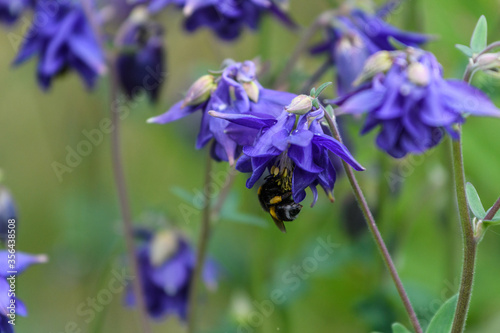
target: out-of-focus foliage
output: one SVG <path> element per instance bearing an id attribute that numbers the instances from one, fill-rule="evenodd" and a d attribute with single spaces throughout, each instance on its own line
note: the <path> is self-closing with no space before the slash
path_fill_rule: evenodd
<path id="1" fill-rule="evenodd" d="M 34 267 L 18 279 L 17 292 L 30 309 L 29 316 L 16 321 L 17 332 L 137 332 L 134 316 L 123 305 L 123 292 L 112 292 L 109 286 L 119 280 L 124 262 L 121 230 L 109 155 L 109 135 L 100 130 L 102 120 L 108 118 L 106 80 L 100 81 L 95 92 L 89 95 L 74 72 L 56 81 L 48 94 L 41 93 L 34 79 L 36 61 L 15 70 L 8 69 L 28 23 L 22 21 L 13 31 L 2 30 L 0 61 L 2 72 L 0 79 L 0 165 L 5 175 L 4 180 L 16 200 L 19 216 L 17 249 L 32 253 L 47 253 L 51 259 L 48 264 Z M 217 293 L 207 293 L 202 304 L 201 328 L 206 332 L 390 332 L 392 323 L 397 321 L 409 328 L 403 308 L 369 235 L 345 226 L 353 224 L 364 230 L 356 215 L 348 212 L 353 196 L 345 178 L 339 179 L 335 189 L 335 205 L 321 196 L 314 209 L 304 208 L 297 220 L 289 224 L 285 236 L 273 227 L 268 215 L 260 209 L 255 189 L 245 189 L 245 176 L 240 174 L 213 235 L 209 253 L 220 262 L 223 272 Z M 166 41 L 169 46 L 169 74 L 157 106 L 150 106 L 145 97 L 133 103 L 124 99 L 123 148 L 134 218 L 140 224 L 157 228 L 172 223 L 194 239 L 197 233 L 201 216 L 197 203 L 201 197 L 205 151 L 193 150 L 200 118 L 189 117 L 171 126 L 146 125 L 146 119 L 166 111 L 207 68 L 218 69 L 222 60 L 229 57 L 240 61 L 260 55 L 264 62 L 270 61 L 270 72 L 262 74 L 259 81 L 265 86 L 279 71 L 300 37 L 268 17 L 264 19 L 260 32 L 255 34 L 245 31 L 241 39 L 233 43 L 219 42 L 210 31 L 202 30 L 187 35 L 181 28 L 181 17 L 176 10 L 167 10 L 159 20 L 166 25 Z M 426 154 L 394 162 L 373 146 L 373 135 L 356 137 L 361 123 L 347 118 L 346 129 L 352 139 L 356 158 L 368 170 L 358 175 L 371 206 L 376 210 L 378 222 L 422 323 L 426 325 L 442 304 L 457 291 L 460 261 L 460 232 L 454 200 L 448 140 Z M 458 43 L 466 45 L 480 15 L 485 14 L 488 20 L 488 41 L 500 39 L 497 1 L 412 0 L 389 16 L 389 22 L 403 28 L 423 31 L 441 37 L 427 46 L 443 65 L 446 77 L 461 77 L 467 59 L 453 46 Z M 500 121 L 470 118 L 464 127 L 464 153 L 467 178 L 477 189 L 485 206 L 489 208 L 500 192 L 498 133 Z M 500 332 L 499 265 L 500 231 L 493 226 L 484 238 L 479 252 L 476 280 L 468 322 L 468 332 Z M 309 25 L 320 12 L 338 2 L 291 0 L 291 14 L 300 25 Z M 299 63 L 290 86 L 297 94 L 303 83 L 321 63 L 323 59 L 305 56 Z M 473 83 L 499 102 L 500 82 L 484 75 L 478 75 Z M 155 332 L 183 332 L 184 328 L 176 318 L 156 324 Z M 64 173 L 60 182 L 52 166 L 54 161 L 66 164 L 69 158 L 71 172 Z M 215 184 L 226 175 L 228 165 L 218 164 L 213 174 Z M 83 141 L 90 142 L 91 152 L 77 159 L 72 152 L 82 150 Z M 333 81 L 333 70 L 322 76 L 321 81 Z M 333 89 L 326 89 L 324 98 L 333 98 Z"/>

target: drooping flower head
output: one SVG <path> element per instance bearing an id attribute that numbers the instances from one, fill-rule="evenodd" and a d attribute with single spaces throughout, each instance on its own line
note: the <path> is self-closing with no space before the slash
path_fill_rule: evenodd
<path id="1" fill-rule="evenodd" d="M 45 263 L 48 259 L 46 255 L 32 255 L 21 252 L 16 252 L 15 263 L 8 260 L 13 258 L 8 256 L 11 254 L 6 250 L 0 251 L 0 333 L 14 333 L 14 326 L 8 322 L 15 318 L 16 315 L 27 316 L 27 309 L 22 301 L 10 293 L 10 281 L 13 276 L 16 277 L 32 264 Z"/>
<path id="2" fill-rule="evenodd" d="M 38 54 L 37 78 L 40 85 L 44 90 L 49 88 L 53 78 L 60 75 L 70 69 L 77 71 L 88 86 L 92 87 L 98 76 L 105 71 L 105 61 L 103 53 L 79 2 L 73 1 L 38 0 L 35 9 L 35 17 L 29 31 L 24 38 L 22 46 L 13 64 L 18 65 Z"/>
<path id="3" fill-rule="evenodd" d="M 305 189 L 309 187 L 313 193 L 313 206 L 318 196 L 316 186 L 321 186 L 333 202 L 332 192 L 336 178 L 336 172 L 329 154 L 337 155 L 357 170 L 364 170 L 362 166 L 355 160 L 345 146 L 330 136 L 328 131 L 322 125 L 325 110 L 321 106 L 317 107 L 313 106 L 311 96 L 299 95 L 285 108 L 277 115 L 267 113 L 253 114 L 233 114 L 211 111 L 212 116 L 227 120 L 240 126 L 244 126 L 258 131 L 251 144 L 244 146 L 242 155 L 235 166 L 240 172 L 252 173 L 246 184 L 250 189 L 268 169 L 272 175 L 279 177 L 280 185 L 292 192 L 294 202 L 298 203 L 304 200 L 306 195 Z M 235 139 L 250 142 L 245 133 L 241 132 L 242 139 L 235 136 Z"/>
<path id="4" fill-rule="evenodd" d="M 256 134 L 256 129 L 231 124 L 224 120 L 209 116 L 208 111 L 214 110 L 222 113 L 235 114 L 265 114 L 273 116 L 280 114 L 284 106 L 290 103 L 295 95 L 289 93 L 276 91 L 263 88 L 256 78 L 256 65 L 249 60 L 242 63 L 231 63 L 223 69 L 222 73 L 206 75 L 197 80 L 189 89 L 184 100 L 178 102 L 162 115 L 149 119 L 148 122 L 163 124 L 177 120 L 199 110 L 203 113 L 199 132 L 196 144 L 198 150 L 214 139 L 211 151 L 212 157 L 218 161 L 227 161 L 232 165 L 241 152 L 241 143 L 237 143 L 233 137 L 233 132 L 241 136 L 242 132 L 247 133 L 247 137 L 252 139 Z"/>
<path id="5" fill-rule="evenodd" d="M 458 135 L 453 126 L 465 122 L 465 114 L 500 117 L 500 112 L 484 93 L 462 81 L 443 79 L 442 68 L 432 53 L 409 47 L 406 51 L 380 51 L 370 58 L 356 83 L 365 83 L 346 96 L 329 102 L 339 105 L 341 113 L 359 114 L 366 111 L 367 115 L 361 134 L 365 134 L 377 127 L 381 128 L 376 140 L 378 147 L 397 159 L 409 153 L 417 154 L 422 153 L 438 144 L 446 131 L 455 139 Z"/>
<path id="6" fill-rule="evenodd" d="M 363 69 L 364 63 L 370 55 L 382 50 L 396 50 L 389 40 L 392 38 L 402 44 L 409 46 L 418 46 L 428 41 L 430 37 L 421 34 L 403 31 L 383 21 L 380 14 L 372 15 L 365 12 L 357 8 L 352 9 L 342 8 L 340 13 L 332 17 L 326 26 L 325 37 L 325 41 L 314 47 L 310 52 L 316 54 L 327 52 L 329 57 L 330 62 L 336 66 L 337 74 L 337 92 L 341 96 L 351 91 L 353 82 Z"/>
<path id="7" fill-rule="evenodd" d="M 171 3 L 183 8 L 185 18 L 185 29 L 191 32 L 205 26 L 209 28 L 215 32 L 219 38 L 226 40 L 232 40 L 238 37 L 241 33 L 244 27 L 247 26 L 252 29 L 257 31 L 262 15 L 268 12 L 273 14 L 288 26 L 293 27 L 294 23 L 289 19 L 285 12 L 288 7 L 288 1 L 264 0 L 152 0 L 150 6 L 150 10 L 157 11 Z"/>
<path id="8" fill-rule="evenodd" d="M 34 7 L 35 0 L 0 0 L 0 22 L 9 25 L 16 23 L 20 16 L 27 10 Z"/>
<path id="9" fill-rule="evenodd" d="M 151 317 L 157 319 L 171 315 L 178 315 L 180 319 L 186 320 L 188 307 L 189 287 L 196 259 L 193 249 L 184 237 L 173 231 L 165 231 L 154 234 L 143 230 L 140 235 L 144 238 L 144 242 L 137 251 L 140 273 L 142 277 L 143 289 L 147 310 Z M 217 288 L 217 269 L 215 263 L 209 259 L 206 263 L 202 274 L 205 284 L 212 289 Z M 128 288 L 126 302 L 128 306 L 135 306 L 135 298 L 132 288 Z"/>
<path id="10" fill-rule="evenodd" d="M 119 34 L 118 42 L 120 50 L 117 60 L 117 71 L 120 84 L 127 97 L 131 98 L 141 91 L 145 91 L 149 96 L 152 103 L 157 100 L 160 88 L 165 79 L 163 36 L 163 28 L 158 24 L 150 22 L 144 10 L 140 7 L 135 9 L 128 21 L 124 23 Z"/>

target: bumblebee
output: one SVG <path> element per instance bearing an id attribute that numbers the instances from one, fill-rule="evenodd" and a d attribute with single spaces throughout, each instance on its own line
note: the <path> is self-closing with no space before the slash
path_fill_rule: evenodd
<path id="1" fill-rule="evenodd" d="M 302 209 L 302 205 L 295 203 L 292 197 L 291 185 L 292 175 L 288 168 L 284 168 L 281 172 L 279 168 L 274 165 L 271 169 L 271 174 L 266 177 L 263 185 L 258 190 L 258 196 L 260 203 L 264 210 L 270 214 L 277 227 L 283 232 L 287 232 L 283 221 L 294 221 Z"/>

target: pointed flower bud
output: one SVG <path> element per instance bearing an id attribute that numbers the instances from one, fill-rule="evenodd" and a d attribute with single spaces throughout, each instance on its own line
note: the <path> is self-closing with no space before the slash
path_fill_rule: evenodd
<path id="1" fill-rule="evenodd" d="M 303 115 L 310 111 L 313 105 L 313 100 L 310 96 L 302 94 L 296 97 L 291 101 L 290 105 L 286 106 L 285 109 L 287 112 L 299 115 Z"/>
<path id="2" fill-rule="evenodd" d="M 242 85 L 244 89 L 247 94 L 249 99 L 254 102 L 257 103 L 259 99 L 259 94 L 260 90 L 258 85 L 254 82 L 256 81 L 249 81 L 251 82 L 246 82 L 242 83 Z"/>
<path id="3" fill-rule="evenodd" d="M 189 106 L 197 105 L 209 99 L 210 96 L 217 86 L 215 82 L 215 77 L 212 75 L 205 75 L 201 77 L 189 88 L 183 101 L 182 107 Z"/>
<path id="4" fill-rule="evenodd" d="M 421 86 L 426 86 L 429 84 L 430 80 L 430 74 L 429 70 L 426 66 L 419 62 L 414 62 L 409 65 L 407 69 L 408 77 L 409 80 L 414 83 Z"/>
<path id="5" fill-rule="evenodd" d="M 392 67 L 393 61 L 391 52 L 387 51 L 379 51 L 368 58 L 363 69 L 363 70 L 356 80 L 353 82 L 353 86 L 359 85 L 364 82 L 369 80 L 379 73 L 385 73 Z"/>

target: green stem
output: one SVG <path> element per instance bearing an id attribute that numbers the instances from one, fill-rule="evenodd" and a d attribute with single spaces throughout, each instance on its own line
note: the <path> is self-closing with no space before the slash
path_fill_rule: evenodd
<path id="1" fill-rule="evenodd" d="M 467 202 L 465 184 L 465 178 L 462 149 L 461 132 L 461 128 L 459 128 L 460 139 L 456 140 L 452 140 L 453 164 L 454 175 L 461 227 L 462 229 L 463 245 L 464 249 L 463 256 L 464 259 L 463 264 L 461 281 L 458 299 L 451 333 L 459 333 L 464 331 L 467 314 L 469 308 L 473 285 L 475 264 L 477 249 L 477 243 L 475 239 Z"/>
<path id="2" fill-rule="evenodd" d="M 199 286 L 204 265 L 211 229 L 210 231 L 211 210 L 210 199 L 208 195 L 205 195 L 205 199 L 203 211 L 201 228 L 197 250 L 196 262 L 191 279 L 189 289 L 190 287 L 188 306 L 188 333 L 194 333 L 196 328 L 196 317 L 197 311 Z M 210 154 L 207 154 L 207 158 L 205 172 L 204 188 L 207 189 L 211 181 L 212 181 L 210 175 L 212 167 L 212 160 Z"/>
<path id="3" fill-rule="evenodd" d="M 142 277 L 136 255 L 134 240 L 134 231 L 126 183 L 123 166 L 120 143 L 120 111 L 118 102 L 118 78 L 117 78 L 115 58 L 112 54 L 107 54 L 107 63 L 110 73 L 109 85 L 110 83 L 110 102 L 112 131 L 111 136 L 111 149 L 113 173 L 117 190 L 120 212 L 121 212 L 126 249 L 127 255 L 131 269 L 135 277 L 132 282 L 133 292 L 138 306 L 141 324 L 143 333 L 147 333 L 152 332 L 148 318 L 147 309 L 144 295 L 142 291 Z M 105 50 L 103 40 L 103 35 L 97 22 L 93 14 L 94 12 L 93 6 L 91 0 L 83 0 L 82 4 L 93 31 L 103 50 Z"/>
<path id="4" fill-rule="evenodd" d="M 230 167 L 230 170 L 228 171 L 228 175 L 224 184 L 222 188 L 219 193 L 217 200 L 214 205 L 211 214 L 211 220 L 214 221 L 218 220 L 222 209 L 225 202 L 230 192 L 236 178 L 237 172 L 234 167 Z"/>
<path id="5" fill-rule="evenodd" d="M 389 272 L 410 319 L 412 326 L 417 333 L 421 333 L 423 332 L 418 321 L 416 314 L 413 308 L 396 269 L 389 252 L 385 244 L 371 212 L 367 202 L 357 181 L 353 171 L 349 164 L 344 161 L 342 161 L 346 173 L 356 198 L 377 246 L 382 256 L 384 262 Z M 325 117 L 332 132 L 335 139 L 342 142 L 339 132 L 336 125 L 335 119 L 325 112 Z"/>

